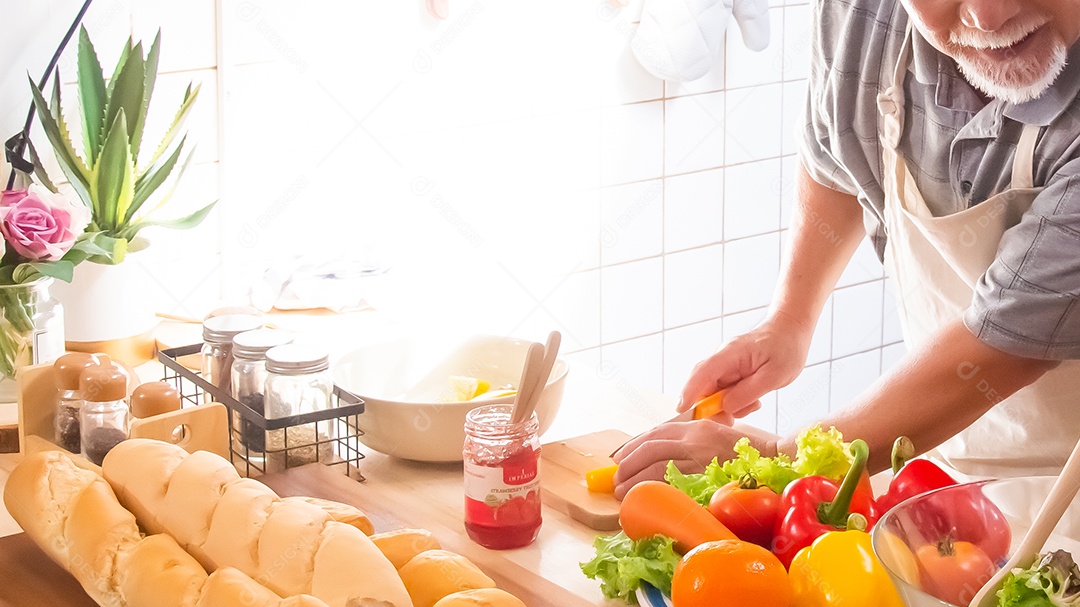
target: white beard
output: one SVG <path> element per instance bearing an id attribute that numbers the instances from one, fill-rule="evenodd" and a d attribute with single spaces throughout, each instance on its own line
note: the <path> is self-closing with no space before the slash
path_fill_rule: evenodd
<path id="1" fill-rule="evenodd" d="M 1051 86 L 1067 64 L 1067 51 L 1063 44 L 1054 45 L 1053 53 L 1047 58 L 1035 57 L 1022 61 L 1015 59 L 1009 62 L 991 64 L 981 61 L 972 61 L 969 57 L 960 56 L 955 59 L 964 77 L 974 86 L 990 97 L 999 99 L 1012 104 L 1020 104 L 1037 98 Z"/>
<path id="2" fill-rule="evenodd" d="M 1055 34 L 1050 53 L 1029 52 L 1023 56 L 1014 56 L 1002 61 L 990 61 L 975 53 L 973 49 L 1006 49 L 1022 41 L 1049 22 L 1048 18 L 1033 14 L 1008 24 L 1004 29 L 988 32 L 965 28 L 949 33 L 948 44 L 954 52 L 950 52 L 966 79 L 974 86 L 987 95 L 1014 104 L 1022 103 L 1036 98 L 1049 88 L 1064 68 L 1067 61 L 1067 47 Z"/>

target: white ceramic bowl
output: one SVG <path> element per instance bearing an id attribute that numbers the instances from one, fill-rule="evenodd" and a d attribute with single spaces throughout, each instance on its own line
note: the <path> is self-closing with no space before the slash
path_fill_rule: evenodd
<path id="1" fill-rule="evenodd" d="M 933 590 L 927 586 L 925 570 L 916 567 L 918 561 L 911 557 L 922 547 L 933 543 L 950 532 L 954 539 L 973 542 L 983 548 L 999 568 L 1004 563 L 1026 533 L 1056 478 L 1052 477 L 1025 477 L 964 484 L 945 488 L 912 498 L 896 506 L 879 520 L 872 533 L 874 550 L 893 580 L 905 604 L 910 607 L 956 607 L 952 603 L 933 597 Z M 1043 550 L 1065 549 L 1080 560 L 1080 496 L 1072 503 Z M 968 601 L 993 572 L 991 570 L 964 590 Z M 988 500 L 995 508 L 979 508 L 978 503 Z"/>
<path id="2" fill-rule="evenodd" d="M 477 406 L 513 402 L 513 396 L 493 399 L 480 398 L 463 402 L 441 402 L 440 397 L 448 393 L 450 376 L 456 375 L 480 378 L 490 382 L 493 389 L 503 385 L 517 386 L 530 342 L 508 337 L 478 336 L 470 339 L 446 355 L 435 352 L 414 340 L 402 340 L 363 347 L 343 356 L 334 366 L 334 378 L 337 385 L 362 397 L 365 402 L 365 412 L 358 418 L 363 435 L 359 439 L 367 446 L 380 452 L 410 460 L 437 462 L 461 461 L 466 413 Z M 542 433 L 550 427 L 561 404 L 568 367 L 565 361 L 558 358 L 537 404 L 536 413 Z"/>

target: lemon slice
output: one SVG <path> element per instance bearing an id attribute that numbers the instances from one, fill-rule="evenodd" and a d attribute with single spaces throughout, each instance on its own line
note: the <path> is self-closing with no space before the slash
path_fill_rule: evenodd
<path id="1" fill-rule="evenodd" d="M 443 399 L 446 402 L 458 402 L 471 400 L 477 396 L 490 390 L 490 383 L 484 380 L 465 376 L 450 376 L 448 390 Z"/>
<path id="2" fill-rule="evenodd" d="M 471 400 L 483 399 L 487 400 L 492 399 L 497 399 L 512 396 L 517 394 L 517 390 L 511 389 L 494 389 L 496 390 L 491 390 L 478 394 Z"/>

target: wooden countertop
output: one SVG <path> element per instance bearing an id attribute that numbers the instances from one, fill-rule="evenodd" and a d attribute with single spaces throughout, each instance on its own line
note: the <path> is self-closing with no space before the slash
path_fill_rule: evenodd
<path id="1" fill-rule="evenodd" d="M 504 580 L 515 572 L 529 572 L 537 584 L 550 585 L 551 601 L 537 605 L 579 604 L 605 606 L 614 604 L 602 598 L 598 583 L 584 577 L 577 564 L 593 557 L 592 541 L 596 532 L 549 508 L 544 509 L 544 523 L 537 541 L 529 547 L 507 551 L 490 551 L 476 545 L 466 538 L 462 523 L 461 464 L 429 464 L 405 461 L 368 451 L 360 466 L 367 482 L 358 485 L 341 474 L 341 480 L 355 484 L 356 503 L 382 509 L 373 513 L 373 520 L 429 528 L 450 549 L 464 553 L 484 568 L 504 573 Z M 674 409 L 674 399 L 641 390 L 634 386 L 631 379 L 605 369 L 571 368 L 563 403 L 555 423 L 541 440 L 550 442 L 612 428 L 635 434 L 671 417 Z M 18 455 L 0 455 L 0 490 L 18 459 Z M 0 512 L 0 536 L 18 533 L 20 529 L 5 511 Z"/>

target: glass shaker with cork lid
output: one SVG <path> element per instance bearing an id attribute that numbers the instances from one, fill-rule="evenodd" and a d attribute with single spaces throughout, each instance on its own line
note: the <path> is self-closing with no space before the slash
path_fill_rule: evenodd
<path id="1" fill-rule="evenodd" d="M 290 344 L 272 348 L 266 352 L 265 415 L 266 419 L 276 419 L 324 410 L 332 407 L 333 384 L 329 368 L 329 356 L 325 350 L 305 345 Z M 330 459 L 333 455 L 331 441 L 334 437 L 333 420 L 288 427 L 266 432 L 267 472 Z"/>
<path id="2" fill-rule="evenodd" d="M 94 355 L 78 352 L 61 355 L 53 364 L 59 396 L 55 418 L 55 440 L 58 445 L 73 453 L 81 453 L 80 415 L 83 401 L 79 388 L 81 374 L 87 367 L 99 364 L 99 360 Z"/>
<path id="3" fill-rule="evenodd" d="M 81 454 L 95 464 L 100 465 L 108 451 L 128 437 L 129 425 L 129 409 L 124 400 L 127 395 L 127 374 L 113 364 L 86 367 L 80 377 L 79 390 L 84 401 L 80 413 Z"/>
<path id="4" fill-rule="evenodd" d="M 288 332 L 272 329 L 258 329 L 237 334 L 233 339 L 233 365 L 231 371 L 231 396 L 243 405 L 261 415 L 265 415 L 264 390 L 268 372 L 266 368 L 266 354 L 271 348 L 292 343 L 292 336 Z M 263 429 L 244 419 L 241 413 L 235 412 L 233 419 L 233 435 L 240 438 L 243 448 L 256 452 L 265 452 L 265 435 Z"/>
<path id="5" fill-rule="evenodd" d="M 143 419 L 181 409 L 181 395 L 172 385 L 159 381 L 144 383 L 135 388 L 130 397 L 130 411 L 133 418 Z"/>
<path id="6" fill-rule="evenodd" d="M 201 367 L 203 378 L 227 395 L 231 394 L 231 370 L 233 362 L 232 341 L 236 334 L 262 328 L 264 324 L 262 317 L 246 314 L 226 314 L 206 319 L 203 323 L 203 345 L 201 351 L 202 362 Z M 212 395 L 207 395 L 206 402 L 213 401 Z"/>

